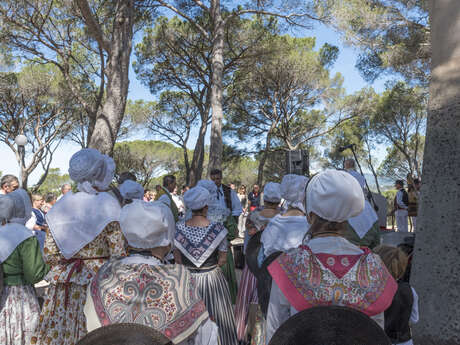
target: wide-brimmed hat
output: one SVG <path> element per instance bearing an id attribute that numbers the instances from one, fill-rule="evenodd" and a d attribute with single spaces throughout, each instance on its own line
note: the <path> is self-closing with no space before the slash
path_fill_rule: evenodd
<path id="1" fill-rule="evenodd" d="M 320 306 L 304 310 L 294 315 L 281 325 L 270 340 L 269 345 L 284 345 L 288 344 L 295 345 L 356 345 L 360 344 L 365 345 L 392 345 L 384 331 L 378 324 L 362 312 L 350 308 L 338 306 Z"/>

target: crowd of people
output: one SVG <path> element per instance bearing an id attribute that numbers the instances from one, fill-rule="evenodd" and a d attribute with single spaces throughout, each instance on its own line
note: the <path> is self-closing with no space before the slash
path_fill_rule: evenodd
<path id="1" fill-rule="evenodd" d="M 365 194 L 362 178 L 355 170 L 327 170 L 310 177 L 286 174 L 280 183 L 268 182 L 262 187 L 255 184 L 251 192 L 223 184 L 222 170 L 211 170 L 210 180 L 200 180 L 193 188 L 183 187 L 180 197 L 177 192 L 176 177 L 167 174 L 153 196 L 138 183 L 130 171 L 119 175 L 118 184 L 114 183 L 115 164 L 111 158 L 94 149 L 83 149 L 72 156 L 69 163 L 69 176 L 76 185 L 75 193 L 69 185 L 62 186 L 62 196 L 28 195 L 14 176 L 6 175 L 1 180 L 0 211 L 0 261 L 1 265 L 0 344 L 9 345 L 42 344 L 47 345 L 74 345 L 89 332 L 112 324 L 135 323 L 151 327 L 175 344 L 232 345 L 245 344 L 266 345 L 284 322 L 297 313 L 316 306 L 339 305 L 358 310 L 377 322 L 394 344 L 412 345 L 410 324 L 418 321 L 418 296 L 408 282 L 409 260 L 401 248 L 380 245 L 380 232 L 377 216 Z M 241 279 L 237 279 L 231 243 L 236 237 L 243 237 L 246 260 Z M 49 283 L 42 306 L 38 301 L 33 285 L 43 280 Z M 396 196 L 396 203 L 405 202 L 405 196 Z"/>

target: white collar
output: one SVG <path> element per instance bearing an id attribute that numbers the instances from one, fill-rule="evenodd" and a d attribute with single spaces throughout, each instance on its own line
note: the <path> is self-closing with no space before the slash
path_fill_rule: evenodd
<path id="1" fill-rule="evenodd" d="M 22 242 L 30 237 L 34 236 L 33 232 L 28 229 L 23 225 L 16 223 L 9 223 L 3 226 L 0 226 L 0 263 L 4 262 L 11 254 L 16 248 Z"/>
<path id="2" fill-rule="evenodd" d="M 365 253 L 361 249 L 344 238 L 337 236 L 330 236 L 326 237 L 322 237 L 311 239 L 307 244 L 314 253 L 320 253 L 340 255 L 357 255 Z"/>
<path id="3" fill-rule="evenodd" d="M 75 254 L 86 245 L 96 238 L 109 223 L 120 220 L 121 208 L 117 200 L 112 196 L 105 192 L 95 194 L 91 194 L 83 192 L 73 193 L 68 191 L 51 209 L 46 215 L 46 220 L 49 226 L 50 232 L 62 254 L 66 259 L 70 259 Z"/>

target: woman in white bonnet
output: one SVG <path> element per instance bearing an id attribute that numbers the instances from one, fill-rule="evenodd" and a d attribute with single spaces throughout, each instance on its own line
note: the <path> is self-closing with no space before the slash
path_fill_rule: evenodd
<path id="1" fill-rule="evenodd" d="M 176 223 L 175 245 L 176 249 L 174 254 L 177 264 L 182 264 L 188 267 L 196 283 L 197 288 L 205 303 L 211 318 L 219 328 L 219 345 L 237 345 L 236 330 L 233 309 L 231 303 L 228 285 L 221 268 L 226 262 L 228 246 L 227 235 L 227 230 L 222 223 L 210 221 L 207 217 L 208 207 L 212 198 L 208 190 L 202 187 L 198 186 L 191 189 L 184 194 L 184 199 L 186 206 L 192 213 L 191 219 L 184 221 L 180 221 Z"/>
<path id="2" fill-rule="evenodd" d="M 359 248 L 342 237 L 345 224 L 348 219 L 361 213 L 364 207 L 364 198 L 361 187 L 354 177 L 344 171 L 328 170 L 311 178 L 306 190 L 306 209 L 308 221 L 311 225 L 309 235 L 298 248 L 294 248 L 282 254 L 267 267 L 273 279 L 267 316 L 267 342 L 269 342 L 276 330 L 291 316 L 302 310 L 321 305 L 339 305 L 356 309 L 372 317 L 383 316 L 383 311 L 390 306 L 397 287 L 396 283 L 379 257 L 366 248 Z"/>
<path id="3" fill-rule="evenodd" d="M 30 210 L 31 206 L 29 197 L 24 190 L 20 189 L 6 195 L 0 196 L 0 273 L 3 279 L 3 286 L 0 286 L 0 345 L 28 345 L 38 323 L 40 312 L 39 305 L 33 285 L 42 279 L 49 270 L 43 259 L 38 241 L 32 232 L 24 226 L 31 214 Z"/>
<path id="4" fill-rule="evenodd" d="M 135 197 L 133 201 L 122 208 L 120 220 L 121 229 L 128 245 L 128 257 L 112 258 L 102 266 L 88 288 L 88 296 L 85 309 L 88 325 L 88 331 L 114 323 L 138 323 L 154 328 L 177 345 L 217 345 L 217 327 L 209 318 L 207 309 L 192 281 L 190 272 L 182 265 L 166 264 L 165 257 L 170 250 L 174 240 L 175 222 L 170 208 L 162 202 L 146 202 Z"/>
<path id="5" fill-rule="evenodd" d="M 70 178 L 77 183 L 78 193 L 69 192 L 55 204 L 46 217 L 49 228 L 46 239 L 44 251 L 45 259 L 52 267 L 45 279 L 51 283 L 45 300 L 36 334 L 32 339 L 31 344 L 56 345 L 73 345 L 87 333 L 86 320 L 82 309 L 85 303 L 87 286 L 102 264 L 111 257 L 125 255 L 125 246 L 119 223 L 121 209 L 118 201 L 107 192 L 114 176 L 115 164 L 111 158 L 94 149 L 83 149 L 73 155 L 70 160 L 69 167 Z"/>
<path id="6" fill-rule="evenodd" d="M 288 174 L 283 177 L 280 188 L 281 192 L 281 197 L 287 202 L 288 210 L 283 214 L 274 216 L 265 229 L 261 237 L 263 257 L 261 254 L 261 259 L 264 259 L 273 253 L 280 251 L 287 251 L 288 249 L 295 248 L 300 245 L 304 236 L 310 227 L 305 217 L 304 201 L 305 195 L 305 187 L 308 181 L 308 177 L 292 174 Z"/>

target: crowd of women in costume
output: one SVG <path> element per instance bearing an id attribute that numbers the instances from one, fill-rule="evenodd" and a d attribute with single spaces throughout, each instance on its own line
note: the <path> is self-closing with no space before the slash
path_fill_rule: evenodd
<path id="1" fill-rule="evenodd" d="M 183 217 L 179 216 L 170 193 L 174 190 L 175 180 L 171 177 L 165 180 L 162 196 L 155 202 L 145 202 L 143 187 L 128 178 L 115 189 L 112 184 L 115 168 L 113 160 L 93 149 L 83 149 L 72 156 L 69 163 L 69 176 L 77 185 L 78 192 L 67 192 L 46 214 L 47 231 L 42 250 L 34 233 L 25 227 L 31 216 L 31 199 L 23 188 L 0 196 L 0 256 L 2 283 L 0 313 L 0 344 L 11 345 L 35 344 L 58 345 L 74 345 L 90 331 L 116 323 L 138 323 L 154 328 L 174 344 L 207 345 L 268 344 L 276 330 L 292 315 L 318 305 L 342 305 L 361 311 L 380 324 L 394 344 L 411 344 L 409 323 L 418 320 L 417 294 L 403 278 L 406 272 L 407 256 L 398 248 L 379 245 L 377 219 L 357 179 L 345 171 L 327 170 L 309 178 L 291 174 L 283 177 L 281 184 L 270 182 L 263 187 L 263 205 L 250 211 L 245 225 L 244 244 L 247 259 L 238 288 L 230 242 L 238 235 L 238 217 L 241 213 L 241 204 L 235 192 L 222 183 L 222 174 L 218 169 L 211 172 L 211 180 L 201 180 L 183 195 L 185 209 Z M 33 285 L 42 280 L 50 283 L 40 308 Z"/>

